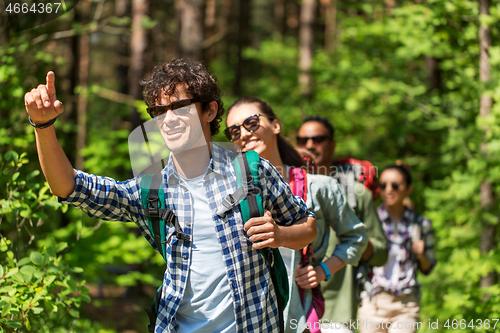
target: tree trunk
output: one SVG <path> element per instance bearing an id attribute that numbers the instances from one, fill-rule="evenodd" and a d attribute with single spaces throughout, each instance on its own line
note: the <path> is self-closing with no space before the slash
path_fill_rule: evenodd
<path id="1" fill-rule="evenodd" d="M 227 64 L 229 63 L 231 58 L 231 52 L 232 30 L 231 28 L 233 24 L 233 18 L 231 14 L 233 9 L 233 0 L 223 0 L 222 3 L 221 13 L 221 17 L 219 25 L 219 31 L 225 31 L 224 44 L 224 56 Z"/>
<path id="2" fill-rule="evenodd" d="M 176 0 L 176 9 L 178 28 L 178 49 L 177 51 L 178 57 L 194 59 L 195 60 L 201 60 L 203 50 L 202 45 L 204 37 L 203 26 L 203 0 Z"/>
<path id="3" fill-rule="evenodd" d="M 245 69 L 247 63 L 243 57 L 243 52 L 244 48 L 250 45 L 250 36 L 249 32 L 250 28 L 251 8 L 251 1 L 249 0 L 239 1 L 239 23 L 237 45 L 237 61 L 234 86 L 234 94 L 237 96 L 241 95 L 242 91 L 241 85 L 242 79 L 245 75 Z"/>
<path id="4" fill-rule="evenodd" d="M 86 119 L 87 113 L 87 102 L 86 91 L 88 84 L 89 68 L 90 46 L 90 38 L 89 33 L 85 32 L 80 36 L 78 50 L 79 57 L 78 62 L 78 86 L 81 88 L 77 98 L 76 112 L 77 116 L 77 126 L 78 130 L 77 135 L 77 145 L 76 149 L 77 153 L 75 165 L 76 169 L 83 169 L 84 158 L 82 153 L 86 143 L 87 125 Z M 91 0 L 82 0 L 82 21 L 88 24 L 91 10 Z"/>
<path id="5" fill-rule="evenodd" d="M 116 70 L 117 74 L 118 81 L 120 85 L 119 92 L 125 94 L 129 94 L 129 84 L 128 75 L 129 65 L 128 61 L 130 52 L 129 51 L 129 45 L 127 35 L 123 34 L 118 36 L 118 40 L 116 49 L 118 56 L 118 62 Z M 115 16 L 119 18 L 125 17 L 129 12 L 129 0 L 115 0 Z"/>
<path id="6" fill-rule="evenodd" d="M 324 7 L 325 17 L 324 46 L 326 51 L 330 52 L 334 52 L 335 38 L 336 30 L 337 8 L 337 0 L 321 0 L 321 3 Z"/>
<path id="7" fill-rule="evenodd" d="M 480 72 L 480 80 L 484 90 L 491 79 L 490 74 L 490 68 L 489 49 L 491 45 L 491 27 L 486 27 L 481 24 L 479 28 L 480 60 L 479 66 Z M 487 221 L 482 220 L 482 231 L 480 239 L 480 250 L 481 254 L 486 254 L 496 248 L 496 225 L 492 225 Z M 480 188 L 481 204 L 481 209 L 488 210 L 494 207 L 495 203 L 495 196 L 492 184 L 486 180 L 483 180 Z M 490 94 L 486 93 L 482 93 L 480 99 L 480 117 L 487 117 L 491 112 L 493 100 Z M 481 287 L 488 287 L 496 284 L 496 273 L 492 271 L 481 279 L 480 283 Z M 479 0 L 479 15 L 489 15 L 490 0 Z M 486 133 L 489 128 L 484 128 L 485 136 L 481 148 L 483 154 L 488 155 L 487 148 L 487 140 Z"/>
<path id="8" fill-rule="evenodd" d="M 275 1 L 274 10 L 274 16 L 275 30 L 279 32 L 280 36 L 284 36 L 286 33 L 286 10 L 287 0 L 277 0 Z"/>
<path id="9" fill-rule="evenodd" d="M 313 57 L 314 37 L 314 25 L 313 27 L 315 12 L 315 0 L 303 0 L 301 7 L 300 18 L 300 59 L 299 68 L 300 72 L 299 77 L 299 82 L 301 94 L 304 96 L 310 95 L 311 91 L 312 80 L 311 69 Z"/>
<path id="10" fill-rule="evenodd" d="M 215 34 L 216 10 L 216 0 L 206 0 L 205 7 L 205 36 L 204 40 L 209 40 L 213 38 Z M 213 44 L 206 47 L 204 51 L 204 62 L 209 63 L 215 56 L 215 47 Z"/>
<path id="11" fill-rule="evenodd" d="M 132 0 L 132 32 L 130 44 L 129 84 L 130 94 L 135 100 L 142 99 L 142 88 L 140 83 L 145 73 L 145 55 L 147 44 L 147 31 L 142 26 L 142 21 L 147 14 L 149 9 L 149 0 Z M 141 125 L 142 120 L 135 106 L 132 110 L 131 116 L 132 130 Z"/>
<path id="12" fill-rule="evenodd" d="M 425 65 L 427 70 L 428 76 L 428 80 L 429 90 L 440 89 L 441 83 L 441 73 L 439 67 L 439 60 L 433 57 L 427 56 L 425 58 Z"/>

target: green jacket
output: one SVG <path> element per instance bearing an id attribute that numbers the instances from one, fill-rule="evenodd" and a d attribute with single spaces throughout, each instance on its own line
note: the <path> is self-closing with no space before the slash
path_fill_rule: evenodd
<path id="1" fill-rule="evenodd" d="M 330 281 L 320 283 L 325 300 L 325 312 L 322 318 L 325 322 L 349 322 L 350 319 L 356 320 L 359 302 L 357 298 L 359 293 L 355 279 L 356 267 L 347 264 L 344 268 L 333 274 Z M 356 182 L 355 190 L 357 203 L 353 209 L 358 218 L 364 223 L 369 239 L 373 246 L 373 255 L 369 263 L 372 266 L 381 266 L 385 264 L 388 254 L 388 245 L 377 213 L 376 208 L 371 191 L 358 182 Z M 323 261 L 326 261 L 333 253 L 336 246 L 339 242 L 334 230 L 330 229 L 331 235 L 327 251 Z"/>

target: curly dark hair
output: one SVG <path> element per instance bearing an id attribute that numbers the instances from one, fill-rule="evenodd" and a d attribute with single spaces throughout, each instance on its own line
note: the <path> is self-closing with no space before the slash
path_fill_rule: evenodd
<path id="1" fill-rule="evenodd" d="M 203 111 L 206 111 L 209 103 L 213 101 L 217 102 L 218 108 L 216 117 L 211 121 L 210 126 L 212 136 L 218 133 L 224 110 L 221 94 L 216 77 L 210 73 L 206 66 L 201 62 L 188 59 L 179 58 L 155 67 L 151 73 L 143 80 L 140 83 L 144 88 L 143 94 L 145 102 L 149 107 L 155 105 L 161 99 L 162 93 L 168 96 L 174 94 L 177 83 L 186 83 L 188 87 L 187 92 L 192 95 L 194 99 L 201 102 Z"/>

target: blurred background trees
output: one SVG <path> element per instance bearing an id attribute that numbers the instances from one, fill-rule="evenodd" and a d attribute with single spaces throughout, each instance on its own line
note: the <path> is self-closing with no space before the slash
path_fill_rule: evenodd
<path id="1" fill-rule="evenodd" d="M 105 223 L 91 219 L 76 210 L 58 205 L 49 193 L 39 169 L 32 130 L 24 111 L 23 94 L 45 80 L 46 71 L 55 70 L 58 98 L 64 102 L 66 110 L 55 125 L 64 148 L 76 168 L 122 180 L 132 176 L 126 139 L 131 130 L 147 119 L 138 81 L 156 65 L 181 55 L 205 61 L 220 81 L 226 107 L 239 96 L 252 95 L 268 101 L 282 120 L 284 132 L 293 141 L 302 118 L 315 113 L 328 117 L 336 125 L 337 155 L 370 160 L 380 169 L 398 159 L 410 164 L 415 180 L 414 202 L 434 223 L 438 264 L 432 275 L 422 278 L 422 322 L 439 319 L 441 331 L 454 330 L 442 327 L 447 318 L 461 320 L 500 318 L 499 262 L 500 124 L 500 45 L 500 6 L 497 2 L 460 0 L 300 0 L 80 0 L 74 9 L 47 23 L 21 31 L 12 25 L 0 9 L 0 332 L 33 330 L 43 317 L 46 332 L 66 331 L 135 332 L 144 331 L 146 315 L 142 315 L 163 275 L 162 260 L 141 237 L 133 224 Z M 492 330 L 463 327 L 459 331 L 478 332 Z M 226 141 L 220 133 L 214 141 Z M 88 302 L 87 287 L 93 300 Z M 68 294 L 57 296 L 67 288 Z"/>

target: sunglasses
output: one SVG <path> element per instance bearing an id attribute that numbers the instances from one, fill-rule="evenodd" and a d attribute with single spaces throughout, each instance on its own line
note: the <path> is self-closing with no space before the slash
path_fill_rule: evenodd
<path id="1" fill-rule="evenodd" d="M 297 145 L 300 147 L 305 146 L 309 140 L 313 140 L 314 145 L 318 145 L 330 139 L 328 135 L 317 135 L 319 136 L 309 137 L 302 137 L 298 136 L 296 140 L 297 140 Z"/>
<path id="2" fill-rule="evenodd" d="M 392 185 L 391 186 L 394 191 L 398 191 L 402 186 L 402 184 L 394 183 L 381 183 L 380 182 L 379 187 L 384 192 L 388 185 Z"/>
<path id="3" fill-rule="evenodd" d="M 243 126 L 248 132 L 252 133 L 256 131 L 260 126 L 260 119 L 259 121 L 260 114 L 255 114 L 245 119 L 241 125 L 234 125 L 227 128 L 224 132 L 229 141 L 234 141 L 238 140 L 241 136 L 241 126 Z"/>
<path id="4" fill-rule="evenodd" d="M 148 114 L 153 118 L 155 118 L 165 114 L 169 110 L 173 111 L 176 116 L 180 116 L 185 115 L 190 112 L 191 109 L 190 106 L 198 101 L 194 99 L 182 99 L 184 100 L 179 100 L 167 105 L 157 105 L 147 108 Z"/>

